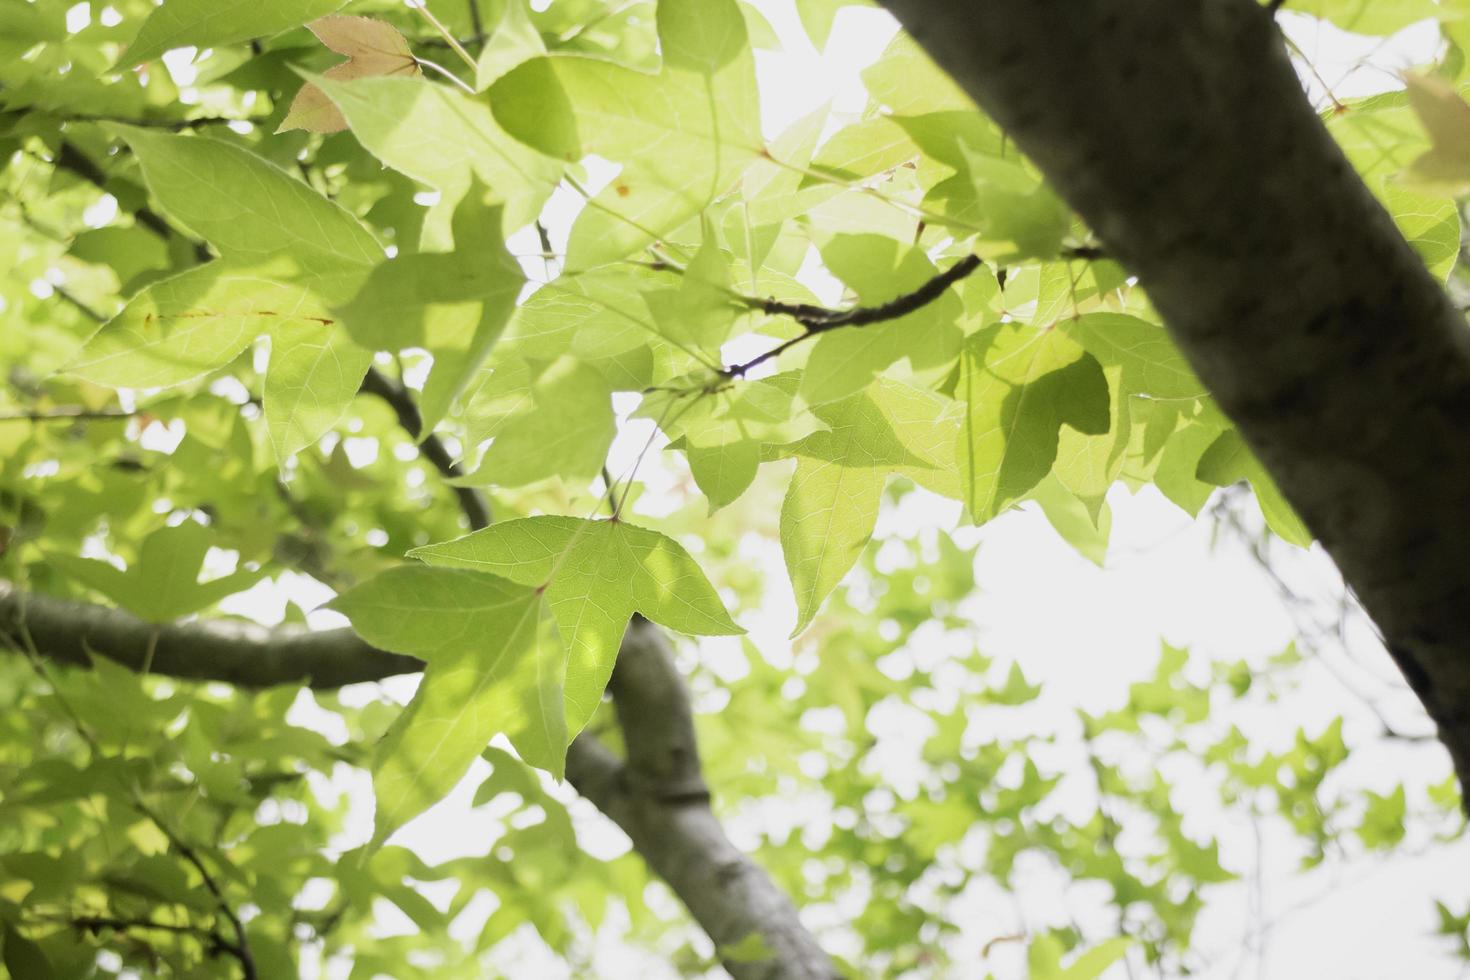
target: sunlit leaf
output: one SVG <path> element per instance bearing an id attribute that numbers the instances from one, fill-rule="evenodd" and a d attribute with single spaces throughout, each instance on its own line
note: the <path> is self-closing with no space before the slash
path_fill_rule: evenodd
<path id="1" fill-rule="evenodd" d="M 423 658 L 427 665 L 418 691 L 378 747 L 374 764 L 374 789 L 377 802 L 374 841 L 380 844 L 398 827 L 446 795 L 496 733 L 506 733 L 526 761 L 561 777 L 569 737 L 561 701 L 565 652 L 540 591 L 475 571 L 408 566 L 391 569 L 336 598 L 332 606 L 352 620 L 354 631 L 378 647 Z"/>
<path id="2" fill-rule="evenodd" d="M 368 77 L 415 76 L 423 74 L 405 38 L 387 22 L 359 16 L 335 15 L 321 18 L 307 26 L 328 49 L 346 56 L 348 60 L 327 70 L 324 77 L 342 81 Z M 297 129 L 318 133 L 330 133 L 347 129 L 348 123 L 343 114 L 318 85 L 308 82 L 299 89 L 285 117 L 277 128 L 276 133 Z"/>
<path id="3" fill-rule="evenodd" d="M 546 516 L 501 522 L 456 540 L 415 549 L 410 555 L 432 564 L 491 572 L 544 593 L 570 653 L 566 671 L 567 726 L 574 735 L 590 718 L 606 687 L 628 619 L 636 612 L 672 630 L 699 635 L 733 635 L 741 632 L 699 567 L 680 545 L 662 534 L 618 520 L 591 520 Z"/>

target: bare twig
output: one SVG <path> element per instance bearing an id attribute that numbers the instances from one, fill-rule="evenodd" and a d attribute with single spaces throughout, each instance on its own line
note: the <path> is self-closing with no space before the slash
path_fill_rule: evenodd
<path id="1" fill-rule="evenodd" d="M 107 174 L 95 163 L 73 144 L 63 140 L 52 163 L 56 167 L 72 173 L 106 192 L 108 180 Z M 140 206 L 132 211 L 136 221 L 165 239 L 184 235 L 171 226 L 158 214 L 145 206 Z M 204 243 L 195 241 L 193 245 L 195 257 L 201 263 L 212 260 L 212 254 Z"/>
<path id="2" fill-rule="evenodd" d="M 20 421 L 32 422 L 110 420 L 135 418 L 139 413 L 119 410 L 92 410 L 80 408 L 66 408 L 53 410 L 7 413 L 0 413 L 0 423 Z"/>
<path id="3" fill-rule="evenodd" d="M 157 826 L 177 852 L 198 872 L 206 888 L 214 898 L 219 911 L 230 924 L 236 936 L 235 942 L 223 944 L 223 948 L 237 959 L 240 964 L 244 980 L 258 980 L 258 975 L 244 925 L 225 896 L 222 889 L 196 849 L 184 840 L 152 808 L 135 788 L 133 806 Z"/>
<path id="4" fill-rule="evenodd" d="M 177 132 L 190 129 L 218 126 L 227 126 L 234 123 L 245 123 L 253 126 L 264 122 L 263 118 L 255 117 L 238 117 L 210 116 L 179 119 L 141 118 L 118 115 L 77 113 L 64 115 L 60 118 L 65 122 L 100 123 L 113 122 L 143 128 L 157 128 Z"/>
<path id="5" fill-rule="evenodd" d="M 467 0 L 467 6 L 474 37 L 482 44 L 486 37 L 481 11 L 477 0 Z"/>
<path id="6" fill-rule="evenodd" d="M 742 377 L 751 369 L 777 357 L 789 349 L 820 334 L 844 327 L 863 327 L 874 323 L 898 319 L 918 310 L 939 298 L 952 285 L 970 275 L 982 262 L 977 255 L 968 255 L 958 261 L 947 270 L 931 278 L 916 290 L 875 306 L 836 311 L 808 304 L 794 304 L 773 300 L 746 298 L 742 300 L 749 307 L 769 314 L 790 316 L 805 328 L 803 333 L 778 345 L 748 361 L 726 367 L 719 372 L 729 378 Z"/>
<path id="7" fill-rule="evenodd" d="M 407 389 L 389 379 L 375 368 L 370 368 L 362 384 L 361 391 L 382 398 L 393 409 L 400 425 L 409 436 L 417 440 L 421 455 L 446 479 L 452 480 L 462 476 L 463 472 L 441 440 L 432 433 L 424 437 L 422 415 Z M 452 489 L 471 528 L 477 530 L 488 526 L 492 520 L 488 503 L 480 492 L 472 487 L 452 485 Z"/>
<path id="8" fill-rule="evenodd" d="M 28 914 L 27 920 L 38 924 L 51 923 L 67 925 L 80 931 L 97 935 L 105 931 L 129 933 L 152 931 L 194 937 L 206 943 L 211 956 L 223 953 L 239 959 L 241 954 L 238 944 L 227 939 L 216 928 L 199 926 L 189 923 L 165 923 L 148 918 L 112 916 L 93 914 L 67 915 L 63 914 Z"/>

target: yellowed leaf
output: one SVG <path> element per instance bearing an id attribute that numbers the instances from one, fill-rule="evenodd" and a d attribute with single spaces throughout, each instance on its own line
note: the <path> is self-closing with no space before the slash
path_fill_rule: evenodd
<path id="1" fill-rule="evenodd" d="M 1426 129 L 1432 144 L 1431 149 L 1412 163 L 1406 174 L 1415 180 L 1470 189 L 1470 107 L 1451 84 L 1441 79 L 1423 75 L 1405 75 L 1409 104 Z"/>
<path id="2" fill-rule="evenodd" d="M 405 37 L 388 23 L 366 17 L 346 15 L 329 15 L 313 22 L 307 26 L 328 49 L 347 56 L 348 60 L 327 70 L 324 77 L 340 80 L 397 75 L 414 76 L 422 73 Z M 341 113 L 321 89 L 308 82 L 301 88 L 276 133 L 297 129 L 320 133 L 338 132 L 347 128 L 347 122 Z"/>

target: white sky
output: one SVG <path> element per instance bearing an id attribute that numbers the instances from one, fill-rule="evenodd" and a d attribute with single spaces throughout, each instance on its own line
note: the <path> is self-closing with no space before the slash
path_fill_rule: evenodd
<path id="1" fill-rule="evenodd" d="M 1030 679 L 1044 683 L 1043 709 L 1062 719 L 1078 706 L 1096 710 L 1121 704 L 1129 684 L 1152 673 L 1161 639 L 1192 648 L 1197 656 L 1264 661 L 1294 638 L 1293 624 L 1255 563 L 1237 545 L 1212 546 L 1209 527 L 1191 521 L 1151 490 L 1134 497 L 1115 487 L 1113 541 L 1105 569 L 1075 555 L 1034 510 L 1015 511 L 978 530 L 958 530 L 956 537 L 981 542 L 977 567 L 980 590 L 967 607 L 982 632 L 986 655 L 1020 661 Z M 1449 978 L 1460 972 L 1435 937 L 1431 898 L 1439 895 L 1456 908 L 1470 890 L 1470 842 L 1414 859 L 1358 862 L 1339 875 L 1294 876 L 1290 856 L 1272 867 L 1269 839 L 1263 919 L 1276 922 L 1267 957 L 1246 949 L 1251 891 L 1244 883 L 1214 890 L 1196 944 L 1216 962 L 1205 978 L 1253 975 L 1259 980 Z M 857 118 L 867 102 L 858 73 L 880 54 L 895 30 L 891 18 L 877 9 L 845 8 L 823 53 L 812 50 L 788 0 L 756 0 L 784 43 L 784 51 L 756 53 L 762 91 L 781 94 L 763 101 L 763 124 L 769 136 L 827 102 L 839 120 Z M 1001 942 L 983 964 L 978 951 L 995 937 L 1066 920 L 1058 906 L 1066 883 L 1041 862 L 1024 862 L 1018 894 L 1008 897 L 980 881 L 967 899 L 955 962 L 975 964 L 948 976 L 1022 978 L 1024 947 Z M 1339 96 L 1355 95 L 1396 85 L 1393 73 L 1434 51 L 1434 25 L 1421 25 L 1387 45 L 1350 37 L 1303 18 L 1287 17 L 1294 38 Z M 1231 717 L 1250 734 L 1272 744 L 1304 725 L 1314 735 L 1336 714 L 1347 714 L 1349 743 L 1376 730 L 1377 720 L 1322 669 L 1306 668 L 1307 689 L 1275 710 Z M 494 805 L 471 812 L 468 799 L 486 770 L 479 763 L 455 794 L 394 837 L 432 861 L 483 851 L 501 823 Z M 794 611 L 776 544 L 751 557 L 763 566 L 772 589 L 765 609 L 743 621 L 757 647 L 775 663 L 789 662 Z M 1448 770 L 1441 749 L 1369 748 L 1351 763 L 1352 780 L 1382 789 L 1398 778 L 1439 779 Z M 1177 803 L 1198 820 L 1198 829 L 1222 834 L 1226 866 L 1245 871 L 1257 846 L 1248 827 L 1226 825 L 1207 788 L 1184 780 Z M 920 494 L 880 523 L 880 535 L 951 532 L 957 526 L 958 506 Z M 331 594 L 301 576 L 228 603 L 234 611 L 277 620 L 286 596 L 312 607 Z M 551 978 L 570 975 L 527 929 L 509 943 L 509 975 Z M 586 803 L 559 787 L 556 795 L 570 801 L 580 836 L 594 853 L 619 853 L 627 841 Z M 366 775 L 358 773 L 333 781 L 357 802 L 344 848 L 370 837 L 371 795 Z M 883 750 L 898 788 L 924 729 L 887 723 Z M 622 949 L 597 962 L 601 977 L 675 975 L 659 959 Z M 1329 561 L 1317 553 L 1299 555 L 1288 570 L 1306 591 L 1330 595 L 1338 586 Z M 751 841 L 755 820 L 802 824 L 821 814 L 779 801 L 729 828 L 736 841 Z M 651 453 L 639 474 L 651 486 L 643 500 L 656 508 L 680 481 Z M 614 473 L 629 464 L 647 440 L 647 423 L 626 424 L 614 448 Z M 494 901 L 480 898 L 462 918 L 456 933 L 473 937 Z M 1395 723 L 1420 732 L 1425 724 L 1414 706 L 1396 702 Z M 385 902 L 382 922 L 388 931 L 412 927 Z M 1087 792 L 1063 787 L 1064 805 L 1090 807 Z M 304 723 L 324 719 L 304 697 L 294 718 Z M 1368 673 L 1394 679 L 1388 659 L 1380 654 Z M 413 683 L 390 684 L 391 697 L 408 700 Z M 1095 907 L 1084 901 L 1067 903 L 1084 919 Z M 340 624 L 329 612 L 311 618 L 318 625 Z M 1370 51 L 1375 68 L 1358 67 Z M 376 698 L 375 685 L 356 695 Z"/>

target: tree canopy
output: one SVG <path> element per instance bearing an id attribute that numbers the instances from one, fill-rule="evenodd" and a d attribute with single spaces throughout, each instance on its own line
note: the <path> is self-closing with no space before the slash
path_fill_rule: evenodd
<path id="1" fill-rule="evenodd" d="M 1304 0 L 1285 12 L 1245 0 L 884 2 L 903 26 L 862 74 L 863 101 L 773 126 L 770 58 L 794 40 L 822 51 L 843 18 L 883 16 L 840 0 L 538 0 L 10 1 L 0 12 L 0 494 L 0 959 L 12 976 L 525 976 L 727 971 L 735 977 L 1192 975 L 1223 966 L 1195 941 L 1212 896 L 1245 886 L 1230 821 L 1267 835 L 1303 870 L 1424 852 L 1462 834 L 1460 783 L 1470 772 L 1466 447 L 1470 408 L 1460 196 L 1470 185 L 1470 7 L 1461 0 Z M 1038 513 L 1077 554 L 1104 565 L 1118 494 L 1151 495 L 1250 551 L 1299 617 L 1299 642 L 1273 654 L 1211 661 L 1164 642 L 1156 669 L 1107 712 L 1042 704 L 1034 670 L 988 652 L 972 603 L 985 528 L 1019 511 Z M 1374 629 L 1425 711 L 1356 738 L 1339 718 L 1274 743 L 1236 721 L 1287 704 L 1307 673 Z M 1292 37 L 1309 26 L 1385 37 L 1429 20 L 1439 34 L 1422 67 L 1358 97 L 1337 94 Z M 1030 918 L 974 947 L 976 894 L 1017 890 L 1035 860 L 1057 869 L 1088 911 Z M 436 862 L 409 841 L 446 797 L 477 814 L 478 853 Z M 1436 773 L 1364 784 L 1347 775 L 1368 741 L 1414 752 Z M 1326 551 L 1346 580 L 1332 609 L 1294 591 L 1289 570 Z M 1470 907 L 1462 895 L 1436 905 L 1445 957 L 1470 959 Z M 915 758 L 896 763 L 885 725 L 926 731 Z M 954 517 L 904 523 L 905 507 Z M 790 641 L 763 646 L 774 616 Z"/>

